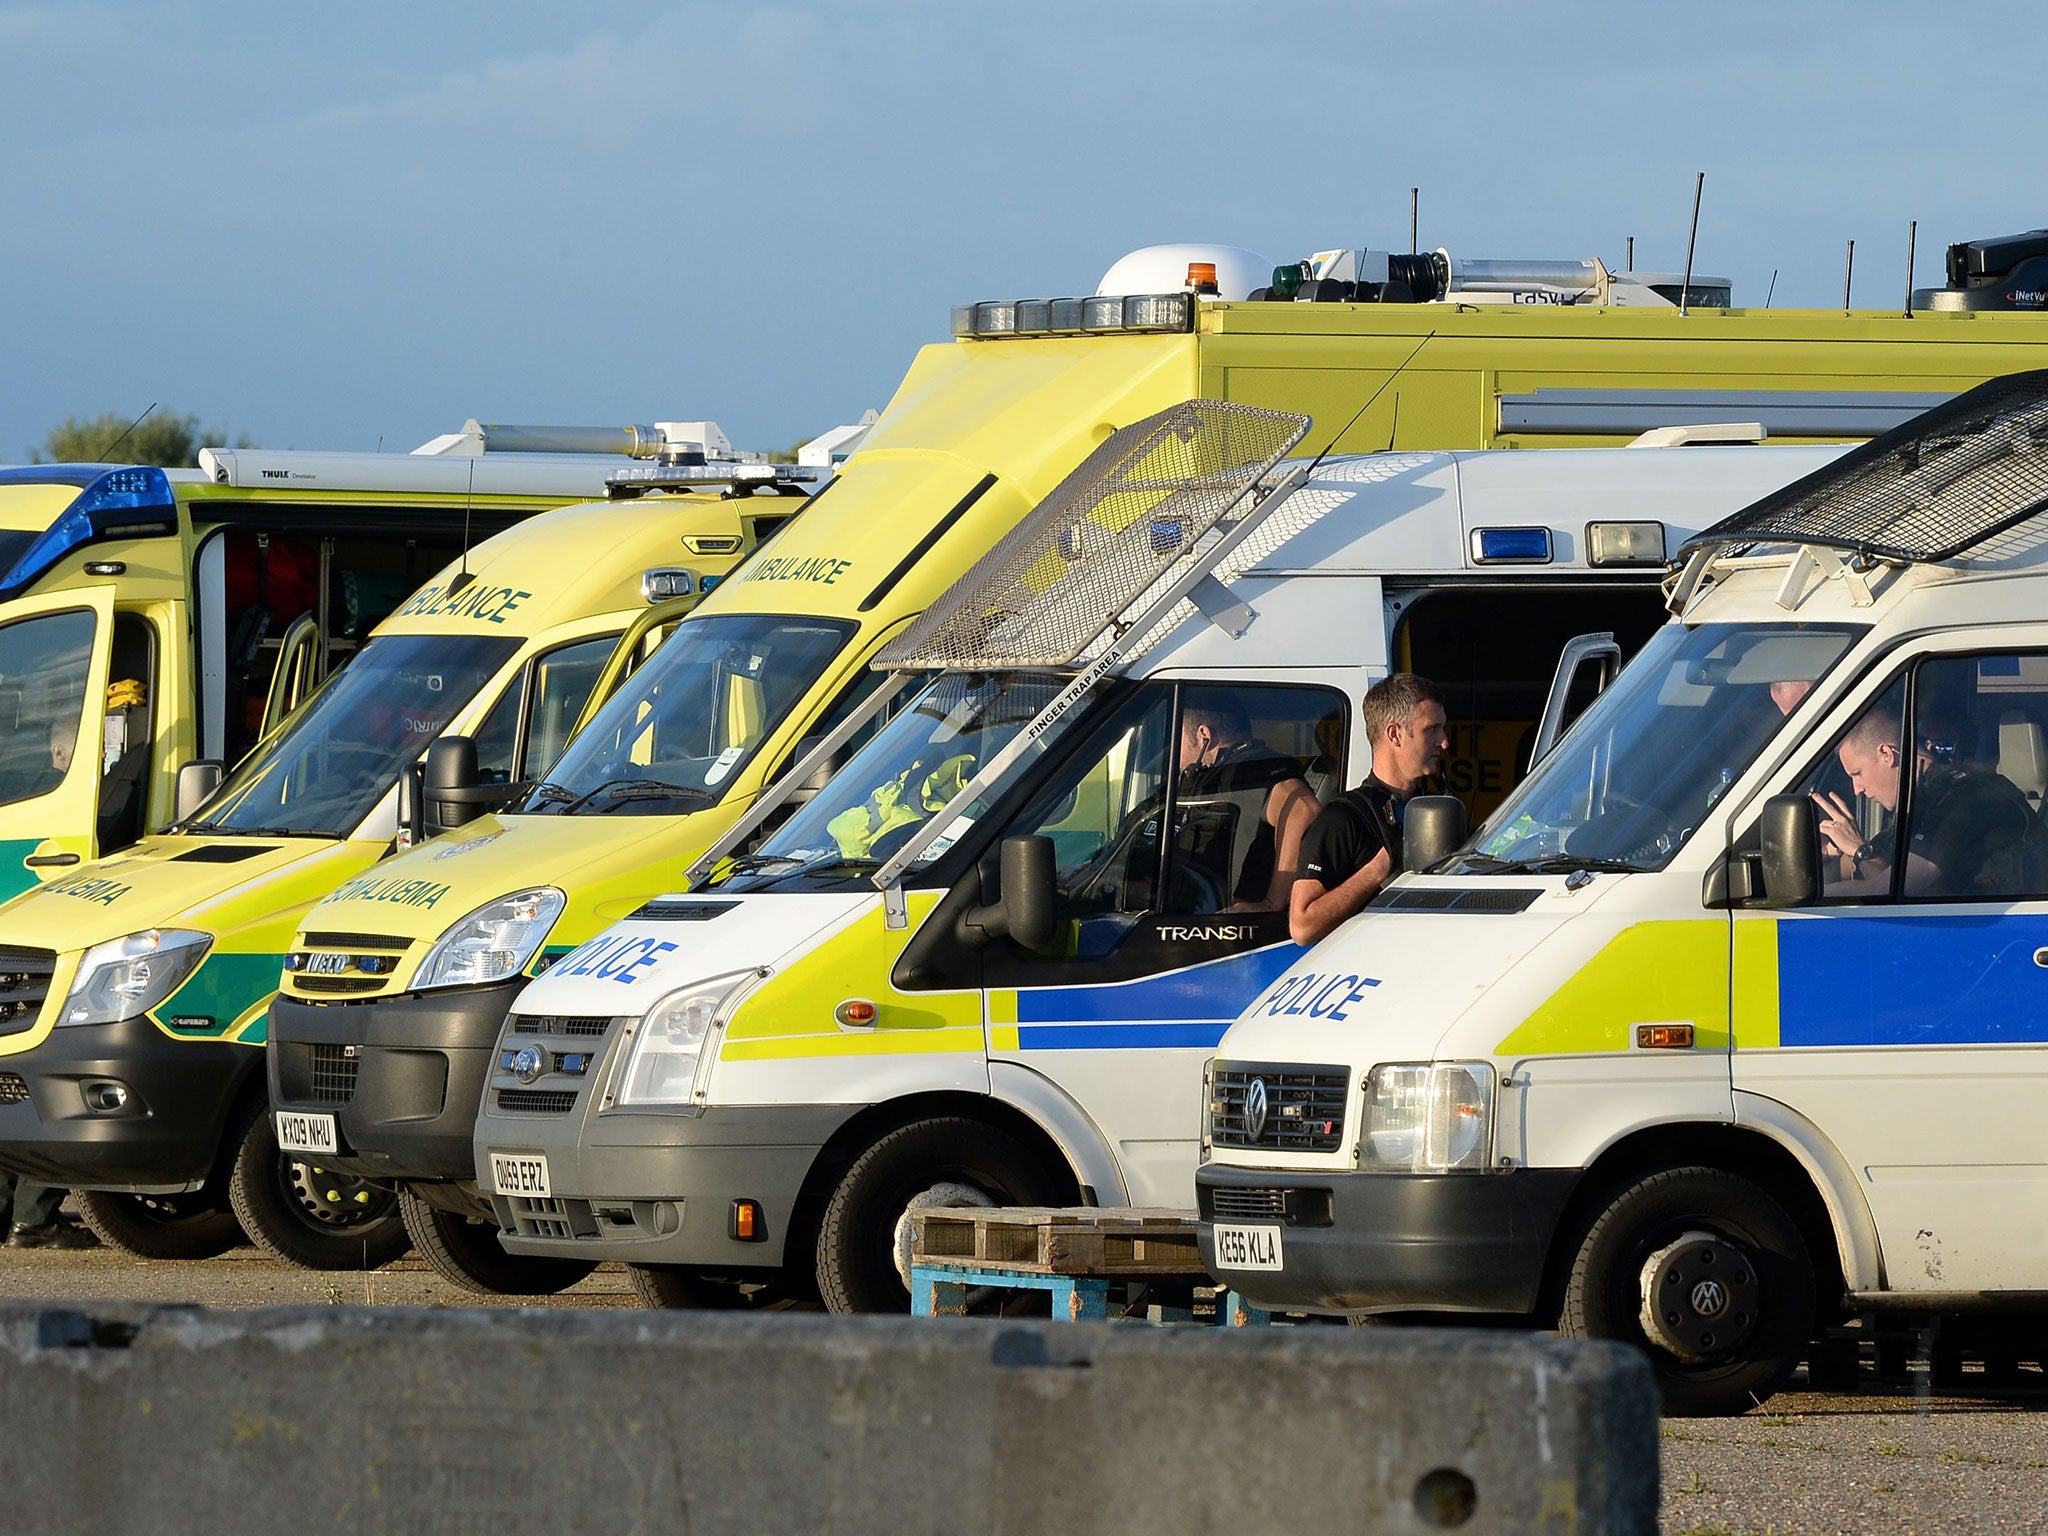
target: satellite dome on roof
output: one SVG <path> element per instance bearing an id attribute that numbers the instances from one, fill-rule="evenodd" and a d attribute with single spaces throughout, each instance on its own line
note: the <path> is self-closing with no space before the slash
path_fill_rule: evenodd
<path id="1" fill-rule="evenodd" d="M 1122 257 L 1104 275 L 1096 291 L 1097 296 L 1163 293 L 1173 293 L 1188 286 L 1189 263 L 1208 263 L 1214 266 L 1219 299 L 1241 301 L 1272 278 L 1272 262 L 1257 253 L 1243 248 L 1206 244 L 1163 244 L 1141 248 Z"/>

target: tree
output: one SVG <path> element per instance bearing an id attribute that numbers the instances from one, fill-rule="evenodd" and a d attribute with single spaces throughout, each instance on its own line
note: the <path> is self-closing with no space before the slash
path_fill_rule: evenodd
<path id="1" fill-rule="evenodd" d="M 40 448 L 32 453 L 32 462 L 120 462 L 175 467 L 195 467 L 200 447 L 228 445 L 225 428 L 202 429 L 198 415 L 153 411 L 130 431 L 131 417 L 112 411 L 89 417 L 70 417 L 49 432 Z M 254 446 L 246 435 L 237 437 L 232 445 L 241 449 Z"/>

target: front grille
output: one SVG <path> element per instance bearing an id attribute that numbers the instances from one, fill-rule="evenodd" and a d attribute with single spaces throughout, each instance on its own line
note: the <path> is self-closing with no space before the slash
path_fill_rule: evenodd
<path id="1" fill-rule="evenodd" d="M 331 1044 L 315 1044 L 309 1047 L 308 1092 L 314 1102 L 345 1106 L 351 1102 L 356 1086 L 360 1059 L 353 1047 Z"/>
<path id="2" fill-rule="evenodd" d="M 1350 1073 L 1344 1067 L 1218 1063 L 1212 1072 L 1210 1102 L 1211 1140 L 1216 1146 L 1259 1147 L 1274 1150 L 1317 1152 L 1336 1150 L 1342 1139 Z M 1263 1084 L 1266 1111 L 1262 1124 L 1254 1128 L 1248 1106 L 1254 1082 Z"/>
<path id="3" fill-rule="evenodd" d="M 1257 1220 L 1278 1221 L 1286 1216 L 1286 1192 L 1278 1189 L 1217 1187 L 1211 1191 L 1214 1217 L 1221 1220 Z"/>
<path id="4" fill-rule="evenodd" d="M 507 1197 L 514 1216 L 515 1230 L 518 1235 L 557 1239 L 571 1239 L 576 1235 L 563 1201 L 553 1198 Z"/>
<path id="5" fill-rule="evenodd" d="M 355 995 L 380 991 L 388 985 L 386 978 L 344 977 L 318 976 L 300 974 L 289 976 L 289 985 L 294 990 L 308 994 Z"/>
<path id="6" fill-rule="evenodd" d="M 33 1026 L 48 995 L 56 963 L 55 951 L 0 945 L 0 1033 L 20 1032 Z"/>
<path id="7" fill-rule="evenodd" d="M 410 948 L 414 940 L 405 937 L 349 932 L 306 932 L 301 937 L 301 948 L 351 951 L 356 950 L 371 950 L 401 952 Z"/>
<path id="8" fill-rule="evenodd" d="M 577 1095 L 573 1090 L 500 1089 L 496 1093 L 496 1105 L 499 1109 L 512 1112 L 555 1114 L 568 1112 L 574 1105 Z"/>
<path id="9" fill-rule="evenodd" d="M 30 1097 L 29 1090 L 25 1081 L 20 1075 L 12 1073 L 0 1073 L 0 1103 L 18 1103 L 27 1101 Z"/>
<path id="10" fill-rule="evenodd" d="M 535 1015 L 514 1015 L 512 1022 L 512 1032 L 516 1034 L 531 1034 L 592 1037 L 604 1035 L 612 1022 L 611 1017 Z"/>

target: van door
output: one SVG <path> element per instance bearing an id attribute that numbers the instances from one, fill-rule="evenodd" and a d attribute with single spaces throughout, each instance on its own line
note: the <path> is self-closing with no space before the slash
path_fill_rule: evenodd
<path id="1" fill-rule="evenodd" d="M 1154 683 L 1136 690 L 1005 827 L 1001 836 L 1043 834 L 1056 845 L 1061 924 L 1054 945 L 1041 954 L 1000 943 L 983 960 L 988 1054 L 1047 1077 L 1095 1123 L 1118 1155 L 1130 1199 L 1140 1205 L 1189 1206 L 1198 1145 L 1200 1070 L 1227 1026 L 1300 952 L 1287 938 L 1286 904 L 1302 833 L 1324 799 L 1341 789 L 1351 702 L 1337 689 L 1279 684 Z"/>
<path id="2" fill-rule="evenodd" d="M 97 855 L 96 820 L 105 746 L 106 678 L 111 654 L 113 588 L 101 586 L 15 600 L 8 605 L 6 622 L 0 624 L 0 899 L 10 897 Z"/>
<path id="3" fill-rule="evenodd" d="M 2040 818 L 2048 766 L 2048 630 L 2036 634 L 2037 649 L 2014 647 L 2008 630 L 1982 650 L 1955 636 L 1901 668 L 1789 787 L 1820 802 L 1825 844 L 1823 900 L 1795 912 L 1738 914 L 1734 955 L 1737 1026 L 1733 1071 L 1740 1117 L 1745 1094 L 1786 1104 L 1819 1128 L 1853 1168 L 1878 1230 L 1887 1288 L 1904 1292 L 1978 1292 L 2048 1287 L 2048 1117 L 2038 1110 L 2048 1099 L 2048 830 Z"/>
<path id="4" fill-rule="evenodd" d="M 282 640 L 263 707 L 261 734 L 266 737 L 311 693 L 318 679 L 321 639 L 319 625 L 311 614 L 303 614 L 293 621 Z"/>

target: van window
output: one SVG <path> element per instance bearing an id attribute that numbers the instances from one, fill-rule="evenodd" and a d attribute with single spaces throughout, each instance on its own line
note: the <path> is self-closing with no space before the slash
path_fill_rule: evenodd
<path id="1" fill-rule="evenodd" d="M 1858 903 L 2010 900 L 2048 895 L 2048 830 L 2041 818 L 2044 791 L 2048 791 L 2048 654 L 2004 653 L 1923 660 L 1895 682 L 1846 729 L 1802 786 L 1814 799 L 1820 815 L 1827 898 Z M 1831 774 L 1847 779 L 1848 791 L 1828 787 Z"/>
<path id="2" fill-rule="evenodd" d="M 517 778 L 537 778 L 545 774 L 564 750 L 571 728 L 621 636 L 608 634 L 562 645 L 538 656 L 508 685 L 475 733 L 480 774 L 485 783 L 508 783 Z"/>
<path id="3" fill-rule="evenodd" d="M 80 748 L 78 733 L 87 689 L 95 623 L 92 611 L 80 609 L 33 617 L 0 626 L 0 804 L 37 797 L 58 788 Z"/>
<path id="4" fill-rule="evenodd" d="M 139 615 L 124 613 L 114 615 L 101 756 L 101 776 L 97 822 L 98 851 L 102 856 L 126 847 L 139 840 L 146 828 L 149 775 L 153 744 L 156 636 L 152 625 Z"/>

